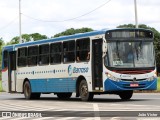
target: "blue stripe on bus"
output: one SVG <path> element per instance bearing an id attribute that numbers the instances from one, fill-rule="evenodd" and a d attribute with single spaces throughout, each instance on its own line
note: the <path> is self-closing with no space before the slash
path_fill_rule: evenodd
<path id="1" fill-rule="evenodd" d="M 49 92 L 53 93 L 51 92 L 75 92 L 76 90 L 76 78 L 53 78 L 49 79 L 30 79 L 30 81 L 32 92 L 45 92 L 43 93 L 48 92 L 49 94 Z"/>
<path id="2" fill-rule="evenodd" d="M 13 51 L 13 49 L 15 45 L 10 45 L 3 47 L 2 51 L 6 50 L 10 51 Z"/>
<path id="3" fill-rule="evenodd" d="M 150 81 L 144 81 L 136 82 L 140 85 L 137 87 L 130 87 L 131 82 L 120 81 L 118 82 L 108 79 L 106 79 L 106 81 L 104 83 L 104 87 L 105 91 L 113 91 L 128 90 L 156 90 L 157 88 L 157 79 L 155 78 L 154 80 Z"/>

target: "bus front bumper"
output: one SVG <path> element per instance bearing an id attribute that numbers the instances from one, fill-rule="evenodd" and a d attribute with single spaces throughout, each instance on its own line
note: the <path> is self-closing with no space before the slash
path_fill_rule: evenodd
<path id="1" fill-rule="evenodd" d="M 108 79 L 105 80 L 104 85 L 104 90 L 107 91 L 119 91 L 123 90 L 121 91 L 126 90 L 156 90 L 157 88 L 157 78 L 153 78 L 155 79 L 151 81 L 144 81 L 132 82 L 120 81 L 116 82 L 118 81 L 114 81 L 108 78 Z"/>

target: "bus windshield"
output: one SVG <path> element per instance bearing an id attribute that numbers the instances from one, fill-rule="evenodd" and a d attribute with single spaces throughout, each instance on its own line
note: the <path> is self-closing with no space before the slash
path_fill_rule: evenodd
<path id="1" fill-rule="evenodd" d="M 105 56 L 109 58 L 105 59 L 105 64 L 110 67 L 125 68 L 129 68 L 127 67 L 133 68 L 154 67 L 155 61 L 154 57 L 154 53 L 153 42 L 146 42 L 142 41 L 134 42 L 124 42 L 116 41 L 112 42 L 109 42 L 108 45 L 108 56 Z"/>

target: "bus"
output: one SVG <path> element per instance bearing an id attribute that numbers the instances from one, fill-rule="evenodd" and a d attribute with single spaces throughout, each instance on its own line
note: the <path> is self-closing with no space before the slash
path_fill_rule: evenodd
<path id="1" fill-rule="evenodd" d="M 94 95 L 107 94 L 114 94 L 118 95 L 123 100 L 128 100 L 132 97 L 134 90 L 157 90 L 157 81 L 155 55 L 154 46 L 153 44 L 154 36 L 152 31 L 147 29 L 134 28 L 127 29 L 129 28 L 117 28 L 115 29 L 106 29 L 83 33 L 42 40 L 23 43 L 13 45 L 5 46 L 2 51 L 2 84 L 4 90 L 10 93 L 23 93 L 26 99 L 36 99 L 40 98 L 41 94 L 45 94 L 54 93 L 60 99 L 69 99 L 75 92 L 76 97 L 80 97 L 82 101 L 88 101 L 93 99 Z"/>

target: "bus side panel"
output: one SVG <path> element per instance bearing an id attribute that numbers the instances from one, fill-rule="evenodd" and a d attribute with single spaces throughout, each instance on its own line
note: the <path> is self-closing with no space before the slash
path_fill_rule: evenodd
<path id="1" fill-rule="evenodd" d="M 11 78 L 11 85 L 12 87 L 11 86 L 11 91 L 16 91 L 16 79 L 15 75 L 16 71 L 12 71 L 11 76 L 12 80 Z"/>
<path id="2" fill-rule="evenodd" d="M 76 79 L 74 78 L 54 78 L 50 79 L 31 79 L 30 82 L 32 90 L 32 92 L 42 92 L 46 93 L 45 92 L 49 93 L 54 92 L 75 92 L 76 90 Z"/>
<path id="3" fill-rule="evenodd" d="M 8 90 L 8 69 L 6 68 L 7 69 L 3 69 L 2 72 L 2 87 L 4 91 L 8 92 L 9 88 Z"/>
<path id="4" fill-rule="evenodd" d="M 33 92 L 75 92 L 76 90 L 76 82 L 78 77 L 80 76 L 84 76 L 84 80 L 85 78 L 88 84 L 88 89 L 91 93 L 92 91 L 92 84 L 91 71 L 90 62 L 81 62 L 80 64 L 79 62 L 77 67 L 77 64 L 77 63 L 63 64 L 53 65 L 35 66 L 25 67 L 21 67 L 17 68 L 17 74 L 16 72 L 17 79 L 16 88 L 17 92 L 23 92 L 23 83 L 25 79 L 31 80 L 30 81 L 32 86 Z M 71 67 L 70 71 L 68 71 L 69 67 Z"/>
<path id="5" fill-rule="evenodd" d="M 47 80 L 45 79 L 31 79 L 30 82 L 32 90 L 32 92 L 47 92 Z"/>
<path id="6" fill-rule="evenodd" d="M 17 79 L 16 82 L 16 91 L 19 92 L 23 92 L 23 85 L 24 79 Z M 16 74 L 17 76 L 17 73 Z"/>

